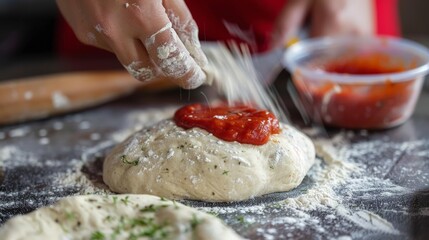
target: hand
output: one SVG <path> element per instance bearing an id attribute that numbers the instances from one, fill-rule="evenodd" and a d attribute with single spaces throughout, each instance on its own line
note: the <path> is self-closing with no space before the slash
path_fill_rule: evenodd
<path id="1" fill-rule="evenodd" d="M 125 68 L 137 79 L 144 82 L 153 80 L 166 79 L 173 81 L 184 88 L 196 88 L 206 81 L 206 76 L 202 69 L 207 65 L 207 59 L 201 49 L 198 37 L 198 28 L 183 0 L 135 0 L 127 2 L 126 0 L 57 0 L 57 5 L 81 42 L 113 52 Z"/>
<path id="2" fill-rule="evenodd" d="M 309 34 L 314 37 L 332 35 L 369 35 L 374 33 L 375 23 L 373 11 L 373 0 L 288 0 L 286 5 L 279 16 L 274 28 L 272 47 L 283 47 L 287 42 L 296 37 L 306 18 L 309 17 L 310 25 Z"/>

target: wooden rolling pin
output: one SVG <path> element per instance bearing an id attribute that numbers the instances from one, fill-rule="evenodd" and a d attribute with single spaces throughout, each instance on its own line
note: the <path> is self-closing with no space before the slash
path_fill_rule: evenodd
<path id="1" fill-rule="evenodd" d="M 142 86 L 141 82 L 137 81 L 124 71 L 93 71 L 89 72 L 78 72 L 55 74 L 21 79 L 17 79 L 0 82 L 0 124 L 11 124 L 30 120 L 43 118 L 57 114 L 69 112 L 94 106 L 129 94 L 140 88 L 151 91 L 162 90 L 174 86 L 169 82 L 154 82 Z"/>

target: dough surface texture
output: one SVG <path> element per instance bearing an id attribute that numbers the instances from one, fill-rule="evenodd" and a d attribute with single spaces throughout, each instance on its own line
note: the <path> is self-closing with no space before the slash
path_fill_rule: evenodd
<path id="1" fill-rule="evenodd" d="M 64 198 L 52 206 L 41 208 L 29 214 L 14 217 L 5 223 L 0 230 L 1 240 L 19 240 L 30 239 L 34 240 L 95 239 L 184 239 L 200 239 L 204 240 L 215 239 L 243 239 L 232 230 L 224 225 L 222 221 L 213 216 L 172 201 L 149 195 L 112 195 L 108 196 L 94 195 L 88 195 Z"/>
<path id="2" fill-rule="evenodd" d="M 173 199 L 190 199 L 216 202 L 237 201 L 246 200 L 264 194 L 291 190 L 299 185 L 315 161 L 315 152 L 314 145 L 308 137 L 289 125 L 281 124 L 281 133 L 272 135 L 267 143 L 260 146 L 223 141 L 204 130 L 199 128 L 194 128 L 186 130 L 178 126 L 171 120 L 164 120 L 150 127 L 144 129 L 134 134 L 114 148 L 105 159 L 103 167 L 103 179 L 112 191 L 122 193 L 138 193 L 151 194 Z"/>

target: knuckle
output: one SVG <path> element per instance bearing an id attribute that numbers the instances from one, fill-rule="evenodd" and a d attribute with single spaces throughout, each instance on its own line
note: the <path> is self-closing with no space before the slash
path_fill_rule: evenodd
<path id="1" fill-rule="evenodd" d="M 143 82 L 147 82 L 152 80 L 156 78 L 157 74 L 157 73 L 154 68 L 150 66 L 146 66 L 140 61 L 134 61 L 127 65 L 124 65 L 125 69 L 136 79 Z"/>

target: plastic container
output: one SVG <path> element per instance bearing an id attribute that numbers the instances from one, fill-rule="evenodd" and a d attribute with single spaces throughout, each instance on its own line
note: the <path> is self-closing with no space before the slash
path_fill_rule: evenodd
<path id="1" fill-rule="evenodd" d="M 429 70 L 429 52 L 427 48 L 408 40 L 386 37 L 343 37 L 341 38 L 323 38 L 304 40 L 290 47 L 286 52 L 283 59 L 283 64 L 291 73 L 301 101 L 307 113 L 314 121 L 337 127 L 357 129 L 381 129 L 396 126 L 406 121 L 413 113 L 425 76 Z"/>

